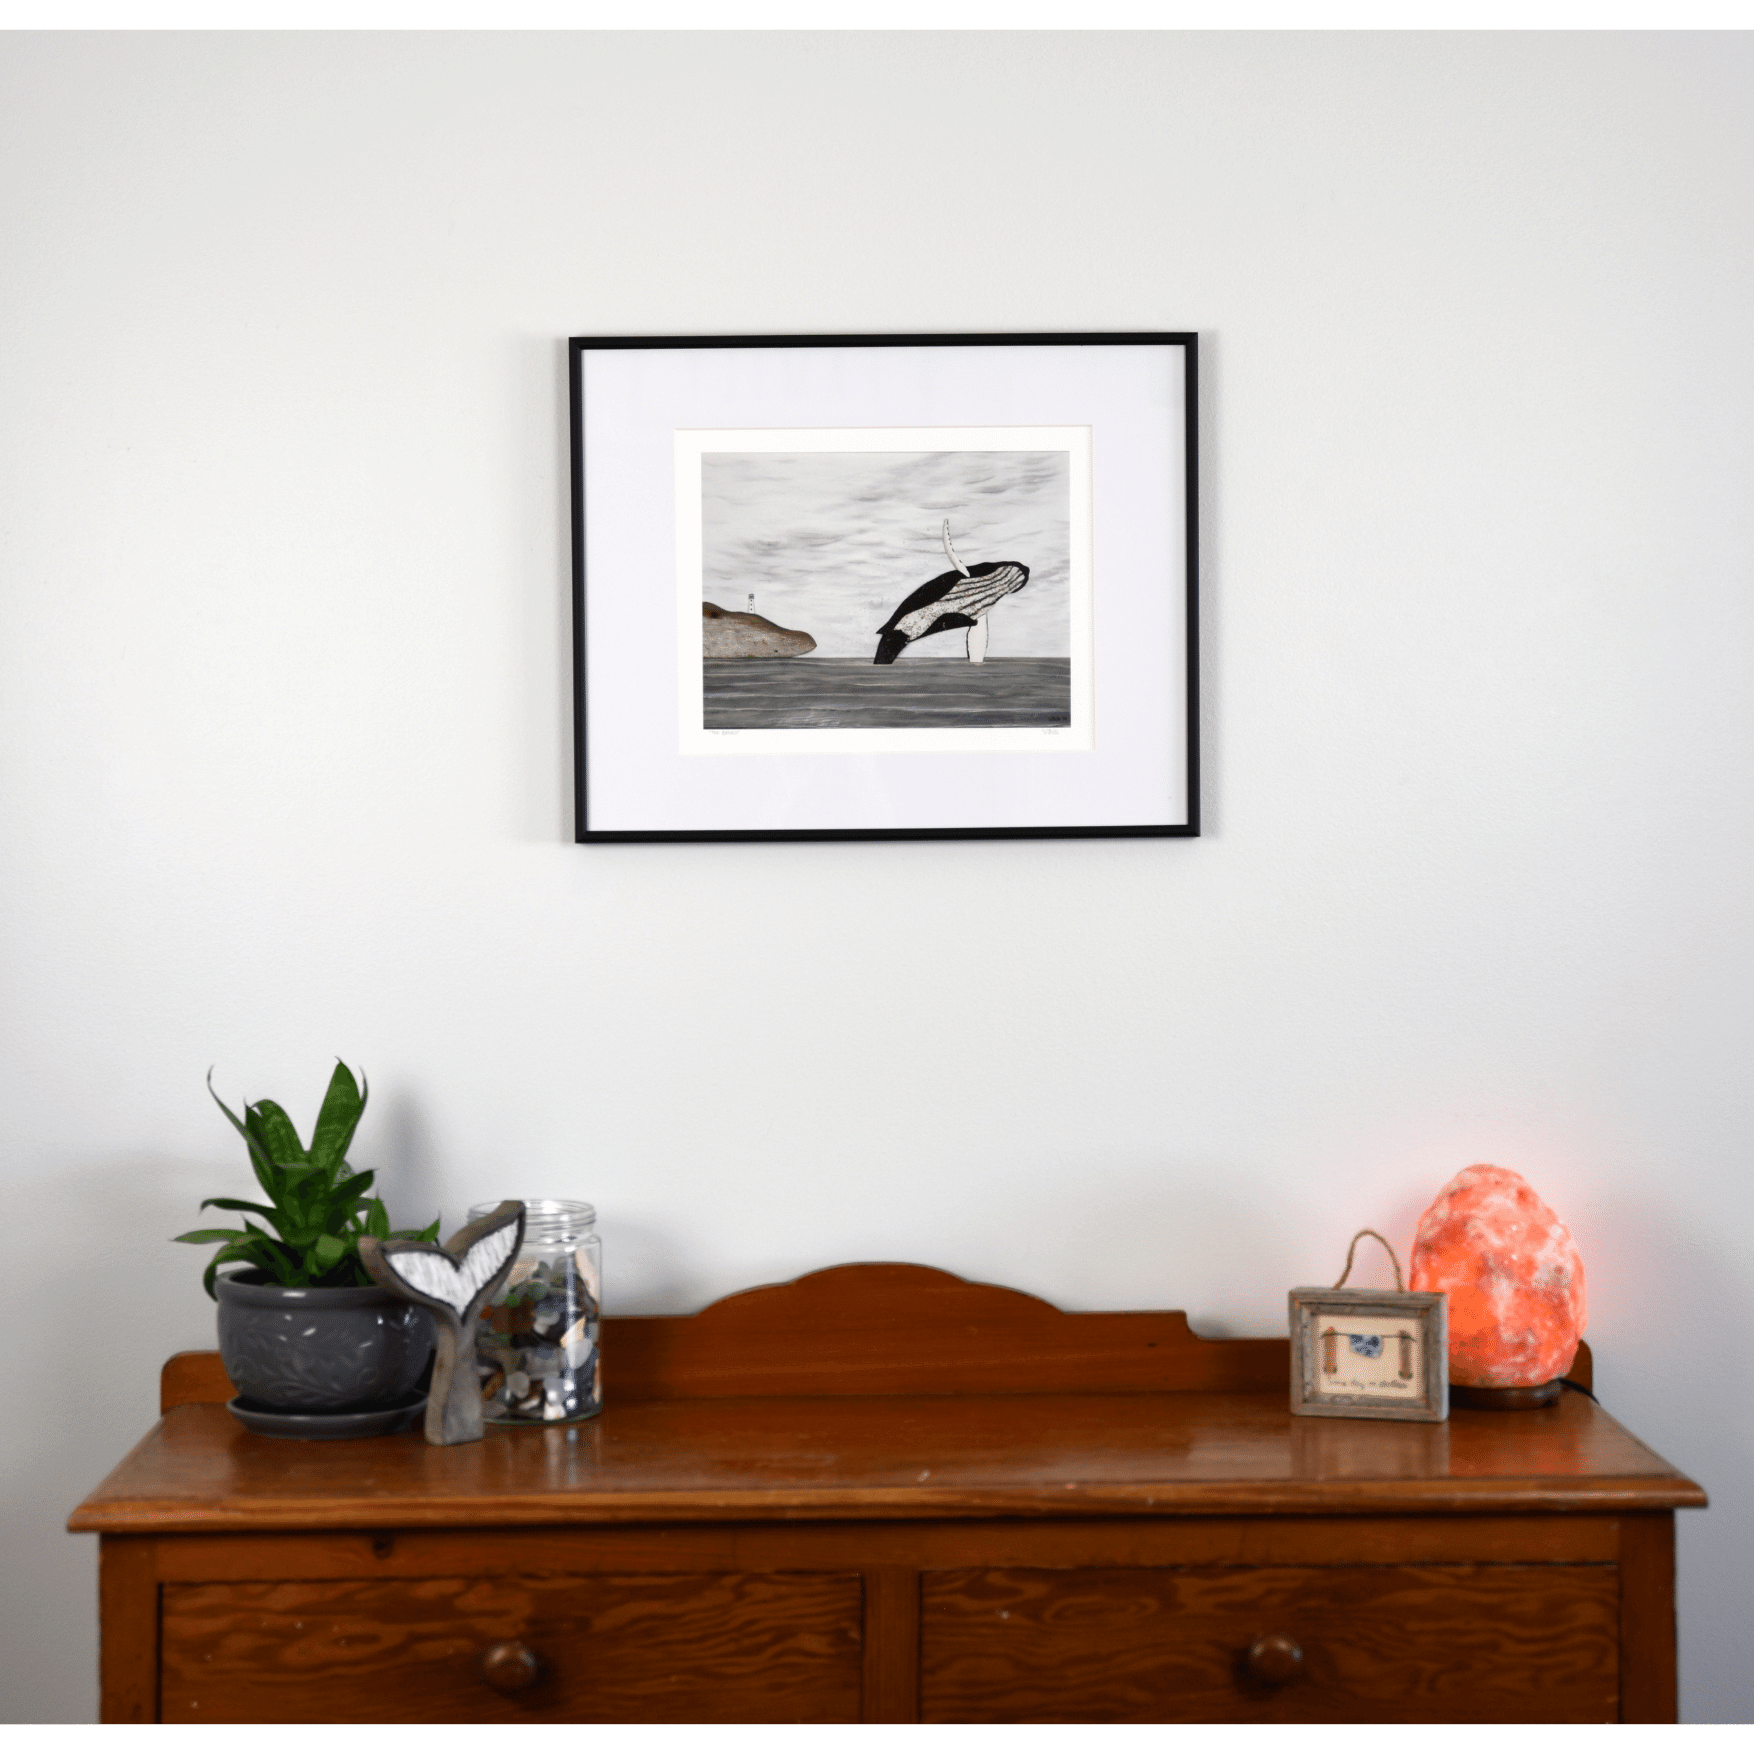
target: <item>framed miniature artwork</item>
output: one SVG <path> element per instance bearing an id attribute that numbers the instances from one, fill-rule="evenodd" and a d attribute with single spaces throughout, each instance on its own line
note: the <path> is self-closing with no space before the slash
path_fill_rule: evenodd
<path id="1" fill-rule="evenodd" d="M 1291 1412 L 1302 1415 L 1439 1422 L 1448 1416 L 1447 1293 L 1304 1287 L 1289 1292 L 1291 1347 Z"/>
<path id="2" fill-rule="evenodd" d="M 570 343 L 576 836 L 577 841 L 919 839 L 1198 834 L 1196 336 L 1177 332 L 1014 335 L 574 338 Z"/>

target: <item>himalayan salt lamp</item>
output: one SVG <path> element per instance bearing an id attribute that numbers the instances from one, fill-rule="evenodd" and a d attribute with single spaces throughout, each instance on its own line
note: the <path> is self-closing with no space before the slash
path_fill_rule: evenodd
<path id="1" fill-rule="evenodd" d="M 1448 1292 L 1449 1372 L 1451 1383 L 1467 1389 L 1526 1390 L 1554 1382 L 1570 1365 L 1587 1320 L 1583 1264 L 1569 1230 L 1518 1173 L 1483 1163 L 1460 1171 L 1440 1192 L 1419 1221 L 1410 1264 L 1411 1289 Z"/>

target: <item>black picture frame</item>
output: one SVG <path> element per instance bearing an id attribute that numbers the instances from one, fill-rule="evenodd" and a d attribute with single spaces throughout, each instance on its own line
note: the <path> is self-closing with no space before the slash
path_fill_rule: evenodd
<path id="1" fill-rule="evenodd" d="M 1200 466 L 1198 462 L 1198 334 L 1191 332 L 1051 332 L 922 335 L 593 335 L 568 341 L 567 367 L 572 447 L 572 673 L 574 677 L 574 839 L 581 844 L 683 840 L 1045 840 L 1052 838 L 1198 837 L 1200 833 Z M 589 522 L 590 512 L 586 362 L 594 354 L 715 349 L 873 349 L 928 349 L 1169 347 L 1183 351 L 1179 418 L 1182 578 L 1180 582 L 1180 652 L 1165 651 L 1166 676 L 1179 666 L 1184 808 L 1177 818 L 1102 823 L 908 824 L 794 824 L 610 826 L 592 820 L 589 676 Z"/>

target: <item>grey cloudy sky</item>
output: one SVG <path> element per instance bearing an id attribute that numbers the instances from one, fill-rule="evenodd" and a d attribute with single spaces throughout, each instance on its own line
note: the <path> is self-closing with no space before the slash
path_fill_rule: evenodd
<path id="1" fill-rule="evenodd" d="M 702 456 L 703 597 L 726 610 L 746 610 L 753 591 L 756 614 L 814 636 L 821 657 L 872 657 L 877 629 L 908 593 L 950 568 L 941 543 L 942 520 L 949 517 L 952 541 L 964 565 L 1016 560 L 1031 569 L 1029 583 L 991 611 L 988 656 L 1070 656 L 1070 459 L 1066 452 L 935 451 L 911 453 L 708 453 Z M 918 640 L 899 661 L 962 658 L 965 644 L 959 631 Z"/>

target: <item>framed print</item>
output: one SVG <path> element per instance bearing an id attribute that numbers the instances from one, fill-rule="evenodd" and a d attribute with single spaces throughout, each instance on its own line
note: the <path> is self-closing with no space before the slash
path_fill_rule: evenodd
<path id="1" fill-rule="evenodd" d="M 1294 1414 L 1439 1422 L 1448 1416 L 1447 1293 L 1303 1287 L 1289 1292 L 1291 1347 L 1291 1410 Z"/>
<path id="2" fill-rule="evenodd" d="M 1198 835 L 1196 337 L 1167 333 L 1004 336 L 574 338 L 570 344 L 574 596 L 575 830 L 578 841 L 965 838 Z"/>

